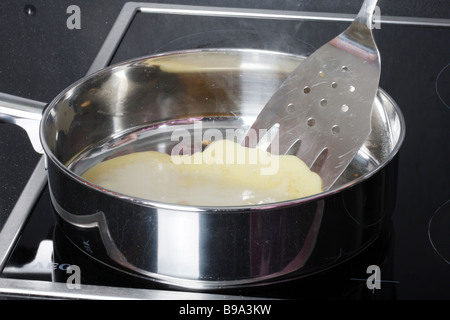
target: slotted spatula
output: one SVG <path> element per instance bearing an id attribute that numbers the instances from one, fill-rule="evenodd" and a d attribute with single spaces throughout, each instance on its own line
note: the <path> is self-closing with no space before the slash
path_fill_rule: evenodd
<path id="1" fill-rule="evenodd" d="M 317 50 L 300 64 L 287 78 L 265 106 L 260 113 L 243 141 L 245 146 L 261 148 L 279 154 L 295 154 L 322 177 L 324 191 L 329 189 L 347 167 L 364 143 L 371 131 L 371 120 L 372 108 L 379 84 L 380 70 L 380 56 L 372 35 L 373 14 L 378 0 L 365 0 L 359 13 L 350 27 L 338 36 Z M 272 139 L 263 136 L 264 131 L 271 133 Z"/>

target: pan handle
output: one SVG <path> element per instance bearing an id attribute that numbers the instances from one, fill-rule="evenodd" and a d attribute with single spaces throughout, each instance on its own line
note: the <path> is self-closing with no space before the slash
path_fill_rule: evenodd
<path id="1" fill-rule="evenodd" d="M 40 140 L 39 129 L 43 111 L 47 104 L 42 102 L 32 100 L 3 93 L 0 93 L 0 122 L 15 124 L 23 128 L 27 133 L 32 145 L 36 152 L 43 154 L 43 148 Z"/>

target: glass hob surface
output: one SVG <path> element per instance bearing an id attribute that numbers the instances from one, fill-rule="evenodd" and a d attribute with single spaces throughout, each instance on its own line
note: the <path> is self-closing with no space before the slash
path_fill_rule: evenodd
<path id="1" fill-rule="evenodd" d="M 227 290 L 207 293 L 236 297 L 355 299 L 450 299 L 450 239 L 448 235 L 450 224 L 450 149 L 449 145 L 450 101 L 450 58 L 446 49 L 450 40 L 450 28 L 444 25 L 401 24 L 395 21 L 381 25 L 374 33 L 382 58 L 382 69 L 380 85 L 398 104 L 406 120 L 406 138 L 396 158 L 398 166 L 396 203 L 391 218 L 375 241 L 361 253 L 346 262 L 317 274 L 277 284 L 252 288 Z M 93 65 L 91 71 L 107 65 L 146 55 L 176 50 L 202 48 L 253 48 L 303 54 L 307 55 L 343 30 L 348 25 L 347 21 L 328 21 L 317 19 L 270 17 L 271 11 L 264 11 L 263 18 L 239 16 L 231 9 L 216 15 L 193 13 L 189 11 L 175 14 L 169 9 L 152 10 L 140 7 L 129 12 L 130 23 L 122 23 L 123 35 L 113 28 L 110 37 L 116 31 L 117 45 L 104 45 Z M 55 222 L 47 187 L 45 185 L 40 191 L 2 271 L 0 281 L 25 280 L 40 283 L 66 283 L 69 276 L 66 269 L 73 264 L 82 265 L 84 269 L 82 283 L 109 288 L 134 288 L 166 291 L 180 293 L 179 289 L 168 287 L 120 273 L 89 258 L 67 240 Z M 16 143 L 8 145 L 6 153 L 32 152 L 26 135 L 15 135 Z M 381 272 L 381 289 L 368 288 L 368 265 L 379 265 Z M 39 160 L 39 156 L 32 156 L 27 164 L 29 174 Z M 62 291 L 59 296 L 65 297 L 66 293 Z"/>

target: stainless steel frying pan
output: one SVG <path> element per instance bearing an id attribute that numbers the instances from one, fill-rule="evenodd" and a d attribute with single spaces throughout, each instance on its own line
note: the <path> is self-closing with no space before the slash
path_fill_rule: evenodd
<path id="1" fill-rule="evenodd" d="M 56 97 L 46 108 L 41 117 L 39 110 L 30 114 L 38 114 L 32 122 L 40 124 L 40 140 L 45 154 L 50 192 L 57 219 L 67 237 L 84 252 L 99 262 L 135 276 L 177 287 L 196 289 L 214 289 L 258 285 L 302 277 L 333 266 L 352 257 L 375 240 L 389 216 L 395 202 L 396 188 L 396 157 L 405 136 L 405 124 L 401 111 L 387 93 L 379 88 L 373 109 L 371 134 L 350 165 L 330 191 L 306 198 L 255 206 L 201 207 L 162 203 L 132 197 L 101 188 L 79 177 L 85 170 L 106 159 L 132 152 L 155 150 L 169 153 L 176 143 L 171 136 L 175 129 L 192 130 L 195 123 L 201 122 L 203 130 L 212 129 L 224 132 L 228 129 L 244 129 L 249 127 L 263 106 L 285 78 L 305 58 L 276 52 L 239 49 L 210 49 L 168 53 L 134 60 L 107 68 L 79 80 Z M 1 120 L 21 124 L 13 114 L 16 109 L 3 107 Z"/>

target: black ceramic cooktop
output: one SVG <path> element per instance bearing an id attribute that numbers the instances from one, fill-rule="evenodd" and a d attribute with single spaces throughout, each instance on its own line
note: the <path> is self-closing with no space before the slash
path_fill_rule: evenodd
<path id="1" fill-rule="evenodd" d="M 355 259 L 333 269 L 300 281 L 294 286 L 258 290 L 231 292 L 239 295 L 304 298 L 305 290 L 298 290 L 300 283 L 313 297 L 324 298 L 390 299 L 450 299 L 450 239 L 447 234 L 450 227 L 450 56 L 450 26 L 443 24 L 422 25 L 411 18 L 412 24 L 392 23 L 383 24 L 374 33 L 381 54 L 382 68 L 380 85 L 398 104 L 406 120 L 406 137 L 398 156 L 397 195 L 391 221 L 375 243 Z M 144 55 L 179 49 L 222 46 L 249 47 L 292 52 L 300 48 L 308 54 L 344 29 L 349 23 L 343 22 L 272 20 L 248 19 L 244 18 L 232 20 L 218 17 L 160 14 L 138 12 L 109 64 Z M 79 253 L 68 244 L 63 251 L 57 243 L 64 243 L 52 215 L 47 188 L 44 189 L 1 276 L 10 279 L 36 279 L 46 281 L 66 281 L 65 269 Z M 22 130 L 9 124 L 0 124 L 0 175 L 1 179 L 0 216 L 0 228 L 4 224 L 28 178 L 40 158 L 36 155 Z M 102 277 L 86 275 L 85 281 L 105 285 L 147 287 L 148 284 L 115 276 L 94 264 L 93 270 L 100 268 Z M 375 260 L 381 267 L 381 289 L 370 290 L 366 284 L 366 267 Z M 53 86 L 50 80 L 48 84 L 39 83 L 28 85 Z M 157 36 L 147 30 L 159 30 Z M 88 258 L 85 265 L 92 265 Z M 25 92 L 18 90 L 14 94 Z"/>

